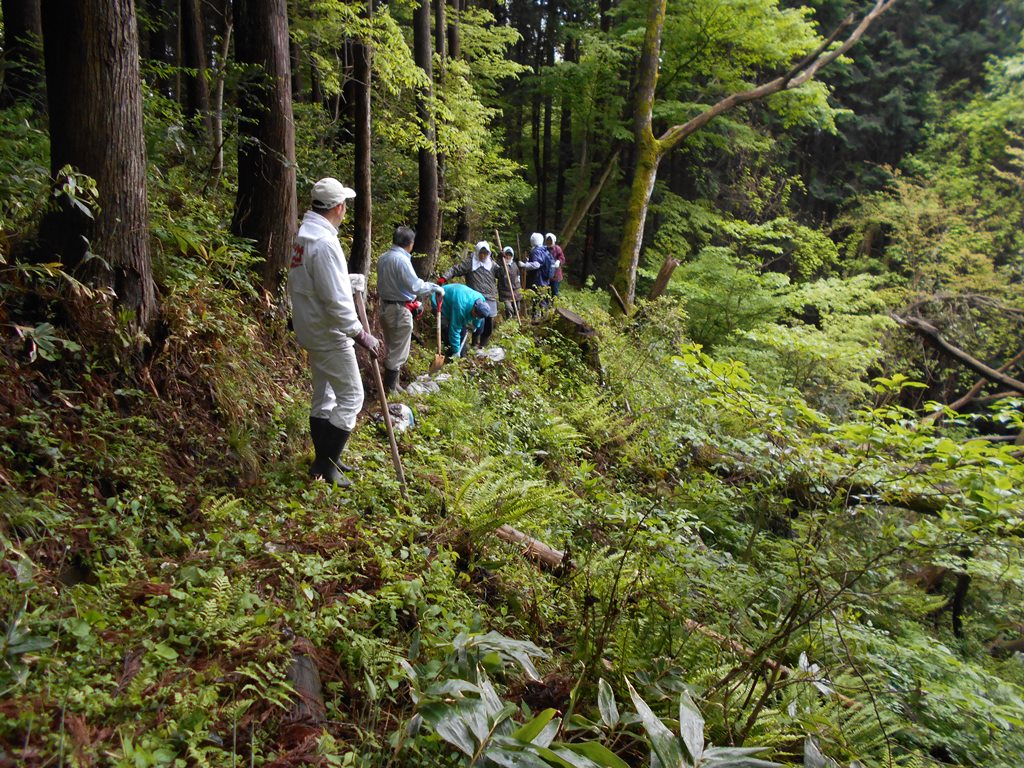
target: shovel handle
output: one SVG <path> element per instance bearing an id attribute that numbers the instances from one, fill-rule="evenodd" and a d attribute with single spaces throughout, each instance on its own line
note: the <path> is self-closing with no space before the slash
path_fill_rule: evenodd
<path id="1" fill-rule="evenodd" d="M 441 356 L 442 352 L 441 325 L 441 310 L 443 299 L 443 297 L 439 297 L 437 302 L 436 319 L 437 354 Z"/>

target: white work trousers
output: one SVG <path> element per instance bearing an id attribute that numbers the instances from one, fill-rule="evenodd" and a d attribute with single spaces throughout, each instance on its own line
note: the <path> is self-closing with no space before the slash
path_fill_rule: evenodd
<path id="1" fill-rule="evenodd" d="M 313 391 L 311 413 L 312 418 L 326 418 L 336 427 L 350 432 L 355 428 L 357 416 L 363 406 L 364 394 L 354 347 L 349 347 L 327 350 L 307 350 L 312 372 Z"/>

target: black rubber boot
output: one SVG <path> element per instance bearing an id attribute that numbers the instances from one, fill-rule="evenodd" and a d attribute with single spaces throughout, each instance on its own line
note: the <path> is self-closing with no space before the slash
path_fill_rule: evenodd
<path id="1" fill-rule="evenodd" d="M 401 370 L 391 370 L 385 368 L 383 378 L 384 387 L 386 394 L 393 394 L 402 391 L 399 384 Z"/>
<path id="2" fill-rule="evenodd" d="M 328 419 L 310 417 L 310 431 L 314 447 L 315 457 L 309 472 L 311 477 L 322 479 L 329 483 L 347 487 L 351 483 L 341 472 L 353 472 L 353 468 L 340 462 L 340 455 L 350 434 L 348 431 L 337 428 L 330 424 Z"/>

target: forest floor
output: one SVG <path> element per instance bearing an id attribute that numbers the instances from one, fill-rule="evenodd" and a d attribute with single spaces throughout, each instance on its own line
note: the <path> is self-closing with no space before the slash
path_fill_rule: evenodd
<path id="1" fill-rule="evenodd" d="M 5 634 L 0 692 L 0 765 L 371 765 L 452 762 L 443 734 L 415 728 L 451 698 L 451 681 L 488 671 L 515 720 L 552 708 L 564 716 L 563 739 L 598 738 L 630 764 L 647 754 L 637 715 L 609 721 L 608 696 L 628 679 L 660 712 L 686 690 L 706 699 L 708 736 L 720 744 L 764 745 L 776 761 L 801 762 L 808 734 L 836 757 L 953 762 L 969 748 L 943 735 L 957 722 L 971 748 L 1005 766 L 1019 753 L 1022 669 L 985 653 L 990 614 L 960 639 L 950 636 L 941 598 L 902 578 L 915 535 L 886 531 L 883 512 L 837 502 L 836 478 L 869 460 L 848 447 L 874 439 L 859 431 L 844 449 L 824 446 L 847 439 L 798 398 L 763 392 L 736 365 L 715 362 L 687 344 L 671 311 L 655 305 L 614 326 L 596 293 L 582 291 L 566 300 L 597 328 L 596 347 L 585 352 L 547 321 L 524 327 L 507 321 L 492 340 L 508 353 L 502 363 L 471 357 L 445 369 L 452 376 L 433 394 L 399 397 L 415 411 L 416 427 L 398 437 L 411 499 L 403 503 L 372 394 L 345 458 L 360 470 L 355 486 L 346 491 L 308 482 L 307 381 L 301 355 L 279 322 L 187 297 L 168 303 L 167 321 L 148 365 L 136 375 L 86 352 L 30 362 L 25 342 L 8 337 L 0 370 L 0 578 Z M 492 535 L 508 523 L 566 552 L 566 567 L 551 573 Z M 296 673 L 303 665 L 320 679 L 316 696 L 302 700 L 309 678 Z M 424 373 L 433 353 L 421 348 L 411 363 L 412 374 Z M 965 675 L 977 682 L 968 697 L 948 696 Z M 923 456 L 899 457 L 893 445 L 892 477 Z"/>

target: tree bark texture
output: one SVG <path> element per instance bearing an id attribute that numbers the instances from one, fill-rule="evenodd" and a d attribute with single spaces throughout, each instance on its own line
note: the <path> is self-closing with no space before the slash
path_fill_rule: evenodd
<path id="1" fill-rule="evenodd" d="M 660 63 L 661 41 L 666 13 L 667 0 L 648 0 L 645 36 L 638 65 L 638 74 L 635 97 L 634 125 L 635 153 L 636 157 L 634 175 L 629 198 L 617 269 L 613 284 L 629 310 L 635 298 L 636 273 L 642 241 L 642 234 L 660 160 L 659 148 L 652 131 L 652 115 Z"/>
<path id="2" fill-rule="evenodd" d="M 40 0 L 1 0 L 4 25 L 4 46 L 6 62 L 3 85 L 0 89 L 0 107 L 8 107 L 20 101 L 31 100 L 41 104 L 43 95 L 39 92 L 40 75 L 43 67 L 41 52 L 42 33 Z"/>
<path id="3" fill-rule="evenodd" d="M 287 0 L 235 0 L 236 61 L 247 69 L 239 85 L 240 108 L 238 152 L 238 188 L 231 230 L 237 235 L 253 240 L 258 254 L 263 257 L 262 280 L 264 289 L 274 294 L 280 286 L 280 275 L 289 258 L 297 220 L 294 126 L 292 113 L 287 8 Z"/>
<path id="4" fill-rule="evenodd" d="M 416 65 L 424 71 L 428 85 L 417 94 L 417 115 L 421 123 L 425 146 L 420 149 L 418 155 L 419 187 L 418 214 L 413 262 L 417 272 L 423 278 L 429 277 L 434 271 L 438 255 L 439 225 L 438 174 L 436 148 L 436 137 L 432 103 L 433 97 L 433 76 L 432 59 L 431 0 L 420 0 L 414 12 L 414 56 Z"/>
<path id="5" fill-rule="evenodd" d="M 349 268 L 350 272 L 368 274 L 371 262 L 373 206 L 372 201 L 372 117 L 371 113 L 372 75 L 372 49 L 370 40 L 359 40 L 353 45 L 354 115 L 355 190 L 356 196 L 354 203 L 354 233 Z M 365 18 L 372 19 L 373 4 L 368 2 L 364 14 Z"/>
<path id="6" fill-rule="evenodd" d="M 65 266 L 97 285 L 113 287 L 119 306 L 133 311 L 138 328 L 149 331 L 155 318 L 156 300 L 150 257 L 138 31 L 133 0 L 46 0 L 41 8 L 49 114 L 51 172 L 56 179 L 66 164 L 96 180 L 101 208 L 90 221 L 65 200 L 58 211 L 44 224 L 43 241 L 54 245 Z M 88 251 L 101 257 L 82 264 Z"/>

